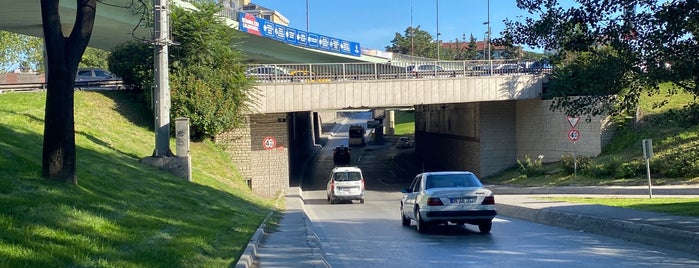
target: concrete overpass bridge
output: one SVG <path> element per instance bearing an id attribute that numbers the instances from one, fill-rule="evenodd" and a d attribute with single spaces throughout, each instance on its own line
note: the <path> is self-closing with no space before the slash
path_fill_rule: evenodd
<path id="1" fill-rule="evenodd" d="M 311 150 L 319 136 L 322 119 L 318 112 L 348 109 L 397 108 L 409 107 L 415 110 L 416 149 L 433 169 L 469 169 L 482 176 L 487 176 L 512 166 L 526 155 L 533 157 L 544 154 L 546 161 L 557 161 L 562 154 L 574 151 L 566 134 L 570 128 L 563 114 L 548 111 L 548 102 L 539 98 L 545 86 L 546 76 L 526 69 L 496 69 L 495 66 L 513 66 L 509 63 L 477 62 L 391 62 L 387 59 L 364 55 L 352 56 L 294 46 L 251 34 L 244 34 L 242 49 L 252 63 L 265 63 L 261 67 L 273 66 L 288 71 L 279 75 L 257 74 L 259 99 L 254 105 L 256 113 L 250 115 L 244 127 L 216 137 L 217 142 L 227 143 L 234 162 L 245 177 L 253 181 L 253 191 L 265 195 L 287 188 Z M 148 30 L 138 27 L 144 11 L 136 12 L 131 0 L 111 0 L 112 5 L 98 4 L 96 25 L 89 46 L 110 50 L 115 45 L 135 38 L 147 38 Z M 0 29 L 42 37 L 39 2 L 0 0 Z M 600 152 L 607 133 L 607 122 L 601 118 L 594 118 L 577 126 L 583 136 L 577 141 L 579 155 L 595 155 Z M 75 2 L 61 0 L 61 9 L 66 29 L 70 29 L 71 16 L 75 15 Z M 262 141 L 270 137 L 277 141 L 273 148 L 266 148 Z M 433 66 L 432 71 L 420 71 L 419 66 Z M 227 23 L 236 29 L 238 22 L 228 18 Z M 186 6 L 189 2 L 177 0 L 176 4 Z"/>
<path id="2" fill-rule="evenodd" d="M 247 130 L 229 133 L 216 137 L 220 142 L 236 144 L 231 152 L 239 166 L 254 180 L 262 180 L 264 187 L 286 187 L 287 177 L 276 182 L 264 180 L 268 170 L 258 168 L 254 159 L 263 159 L 271 154 L 277 156 L 276 160 L 291 169 L 277 171 L 276 176 L 291 174 L 292 178 L 303 164 L 294 161 L 305 158 L 304 154 L 318 139 L 323 119 L 319 112 L 378 108 L 388 110 L 408 107 L 414 109 L 416 150 L 429 170 L 471 170 L 483 177 L 495 174 L 515 165 L 526 156 L 536 160 L 541 154 L 544 162 L 558 161 L 565 154 L 596 156 L 610 137 L 611 130 L 605 118 L 599 117 L 591 118 L 575 126 L 584 136 L 573 143 L 567 136 L 571 128 L 564 114 L 549 111 L 550 101 L 540 99 L 549 77 L 535 70 L 520 69 L 516 71 L 496 72 L 471 67 L 461 68 L 444 68 L 440 71 L 421 73 L 407 72 L 405 67 L 394 68 L 379 64 L 347 64 L 262 65 L 257 67 L 281 70 L 281 74 L 275 73 L 254 74 L 258 77 L 259 99 L 255 106 L 257 113 L 250 115 Z M 274 137 L 283 150 L 271 152 L 265 149 L 262 141 L 267 137 Z M 438 65 L 482 65 L 482 62 L 432 62 Z M 392 126 L 389 115 L 383 125 Z M 296 70 L 301 74 L 292 75 Z"/>

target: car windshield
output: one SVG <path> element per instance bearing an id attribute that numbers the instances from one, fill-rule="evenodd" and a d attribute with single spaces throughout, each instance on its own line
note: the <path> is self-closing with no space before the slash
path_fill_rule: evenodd
<path id="1" fill-rule="evenodd" d="M 475 175 L 471 174 L 463 173 L 465 174 L 447 174 L 429 175 L 426 179 L 426 189 L 444 187 L 482 187 L 482 185 Z"/>
<path id="2" fill-rule="evenodd" d="M 353 171 L 347 171 L 345 172 L 335 172 L 333 176 L 335 181 L 357 181 L 361 180 L 361 175 L 359 172 Z"/>

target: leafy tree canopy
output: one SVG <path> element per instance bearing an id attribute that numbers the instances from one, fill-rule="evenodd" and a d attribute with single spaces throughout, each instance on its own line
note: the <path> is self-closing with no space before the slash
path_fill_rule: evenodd
<path id="1" fill-rule="evenodd" d="M 235 127 L 249 110 L 248 106 L 254 102 L 253 80 L 244 75 L 243 55 L 233 48 L 238 33 L 223 22 L 216 13 L 221 9 L 214 3 L 196 3 L 197 10 L 187 10 L 174 6 L 171 11 L 172 38 L 178 44 L 169 48 L 171 104 L 171 118 L 185 117 L 190 119 L 190 135 L 196 140 L 212 137 Z M 153 50 L 149 45 L 133 42 L 129 42 L 119 46 L 112 51 L 110 58 L 110 70 L 121 76 L 126 84 L 136 89 L 141 89 L 148 100 L 150 100 L 150 89 L 153 85 Z"/>
<path id="2" fill-rule="evenodd" d="M 414 27 L 410 26 L 405 31 L 403 36 L 397 32 L 394 38 L 391 42 L 391 46 L 386 46 L 386 51 L 391 52 L 414 56 L 430 58 L 436 58 L 436 46 L 432 36 L 426 31 L 420 29 L 420 26 Z"/>
<path id="3" fill-rule="evenodd" d="M 19 67 L 35 70 L 41 72 L 44 70 L 43 52 L 43 39 L 26 35 L 4 31 L 0 31 L 0 71 L 10 71 Z"/>
<path id="4" fill-rule="evenodd" d="M 699 5 L 696 0 L 671 0 L 667 1 L 645 0 L 622 0 L 618 1 L 596 0 L 575 0 L 576 4 L 554 0 L 517 0 L 518 7 L 529 12 L 534 16 L 520 21 L 506 21 L 507 28 L 502 34 L 515 43 L 556 52 L 553 62 L 559 63 L 554 73 L 554 80 L 558 80 L 547 94 L 562 102 L 553 106 L 559 108 L 568 107 L 565 112 L 571 115 L 610 113 L 615 114 L 635 107 L 638 97 L 645 89 L 650 93 L 657 92 L 657 83 L 671 81 L 681 88 L 696 95 L 699 94 L 699 45 L 696 38 L 699 33 Z"/>
<path id="5" fill-rule="evenodd" d="M 108 69 L 108 61 L 110 52 L 105 50 L 94 48 L 88 47 L 83 54 L 81 60 L 79 64 L 79 68 L 97 68 Z"/>

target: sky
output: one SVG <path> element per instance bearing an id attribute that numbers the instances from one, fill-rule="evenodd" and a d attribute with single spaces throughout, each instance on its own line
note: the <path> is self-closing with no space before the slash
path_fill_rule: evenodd
<path id="1" fill-rule="evenodd" d="M 464 34 L 468 41 L 471 34 L 479 41 L 485 38 L 487 30 L 488 13 L 490 14 L 491 31 L 493 38 L 499 37 L 501 31 L 506 27 L 503 21 L 507 18 L 511 20 L 519 20 L 518 16 L 528 17 L 528 13 L 517 8 L 515 0 L 349 0 L 345 1 L 331 0 L 251 0 L 255 4 L 278 11 L 289 20 L 289 27 L 306 31 L 306 2 L 308 2 L 308 28 L 310 32 L 359 43 L 362 48 L 385 50 L 397 33 L 404 35 L 407 27 L 411 26 L 411 4 L 412 6 L 412 25 L 430 33 L 434 37 L 438 27 L 440 34 L 439 39 L 444 42 L 453 42 L 457 37 L 460 41 Z M 488 12 L 488 3 L 491 7 Z"/>

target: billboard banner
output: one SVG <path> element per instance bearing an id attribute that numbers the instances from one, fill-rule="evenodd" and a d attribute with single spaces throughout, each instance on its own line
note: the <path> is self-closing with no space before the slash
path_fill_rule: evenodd
<path id="1" fill-rule="evenodd" d="M 359 43 L 313 33 L 307 32 L 275 23 L 255 16 L 250 14 L 239 12 L 238 16 L 239 26 L 239 30 L 248 33 L 272 39 L 289 44 L 317 49 L 354 56 L 361 56 L 361 48 Z"/>

